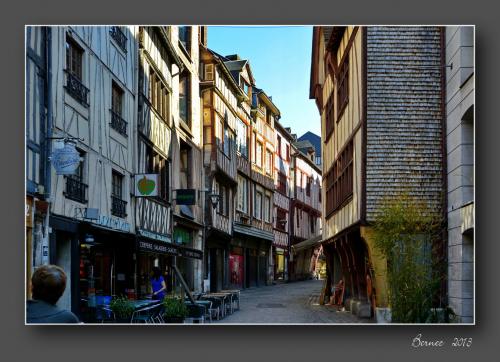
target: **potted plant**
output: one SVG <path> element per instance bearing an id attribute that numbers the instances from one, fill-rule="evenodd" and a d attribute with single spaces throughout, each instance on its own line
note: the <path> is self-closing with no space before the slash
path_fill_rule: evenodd
<path id="1" fill-rule="evenodd" d="M 115 316 L 115 321 L 118 323 L 130 323 L 132 315 L 135 309 L 133 303 L 125 297 L 122 296 L 120 297 L 113 298 L 110 304 L 110 308 L 113 312 Z"/>
<path id="2" fill-rule="evenodd" d="M 188 314 L 188 310 L 182 299 L 175 297 L 167 297 L 163 300 L 163 304 L 165 309 L 163 317 L 166 323 L 183 323 L 185 318 Z"/>

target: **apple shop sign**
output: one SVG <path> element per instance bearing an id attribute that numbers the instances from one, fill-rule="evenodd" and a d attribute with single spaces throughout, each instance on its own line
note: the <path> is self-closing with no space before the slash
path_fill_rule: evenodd
<path id="1" fill-rule="evenodd" d="M 134 179 L 135 197 L 151 197 L 158 196 L 158 174 L 137 174 Z"/>

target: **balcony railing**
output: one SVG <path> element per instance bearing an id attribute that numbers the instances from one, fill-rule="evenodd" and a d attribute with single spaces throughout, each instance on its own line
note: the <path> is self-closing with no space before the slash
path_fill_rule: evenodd
<path id="1" fill-rule="evenodd" d="M 269 232 L 273 232 L 273 227 L 271 223 L 260 220 L 256 218 L 253 218 L 252 221 L 252 226 L 253 226 L 259 229 Z"/>
<path id="2" fill-rule="evenodd" d="M 66 74 L 66 84 L 65 88 L 70 95 L 80 103 L 86 107 L 89 107 L 88 100 L 89 89 L 85 87 L 79 78 L 71 73 L 67 71 Z"/>
<path id="3" fill-rule="evenodd" d="M 126 208 L 127 202 L 117 197 L 113 196 L 111 196 L 111 202 L 112 200 L 111 207 L 111 214 L 119 217 L 123 218 L 127 216 L 126 212 Z"/>
<path id="4" fill-rule="evenodd" d="M 89 185 L 84 184 L 78 177 L 72 176 L 66 176 L 66 189 L 64 193 L 64 196 L 69 199 L 82 203 L 87 203 L 86 195 L 86 191 Z"/>
<path id="5" fill-rule="evenodd" d="M 243 156 L 239 155 L 237 157 L 237 170 L 247 175 L 248 176 L 250 176 L 250 163 L 248 159 Z"/>
<path id="6" fill-rule="evenodd" d="M 112 26 L 110 29 L 110 34 L 113 39 L 114 39 L 121 49 L 125 52 L 127 52 L 126 41 L 127 43 L 127 38 L 120 28 L 121 27 L 116 26 Z"/>
<path id="7" fill-rule="evenodd" d="M 224 153 L 220 148 L 216 148 L 216 163 L 217 167 L 233 180 L 236 180 L 237 169 L 236 154 L 234 148 L 231 150 L 232 156 L 230 157 Z"/>
<path id="8" fill-rule="evenodd" d="M 128 123 L 117 113 L 112 110 L 110 110 L 111 114 L 111 122 L 110 124 L 112 128 L 125 137 L 127 137 L 127 125 Z"/>
<path id="9" fill-rule="evenodd" d="M 214 228 L 224 232 L 227 234 L 231 234 L 232 232 L 231 228 L 232 224 L 230 221 L 229 217 L 226 216 L 220 213 L 213 209 L 212 214 L 212 225 Z"/>
<path id="10" fill-rule="evenodd" d="M 254 163 L 252 163 L 251 168 L 251 177 L 252 179 L 266 188 L 274 191 L 275 187 L 273 178 L 262 173 L 263 172 L 261 168 Z"/>

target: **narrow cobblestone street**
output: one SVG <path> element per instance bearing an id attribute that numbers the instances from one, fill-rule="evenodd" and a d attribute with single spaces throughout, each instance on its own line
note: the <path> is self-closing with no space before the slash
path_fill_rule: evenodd
<path id="1" fill-rule="evenodd" d="M 297 282 L 279 284 L 257 288 L 248 289 L 241 292 L 240 310 L 236 311 L 232 314 L 219 321 L 214 321 L 214 323 L 242 324 L 243 323 L 273 324 L 290 323 L 373 323 L 371 320 L 358 318 L 349 312 L 336 311 L 335 308 L 328 306 L 321 306 L 318 302 L 321 288 L 323 281 L 319 280 L 309 280 Z"/>

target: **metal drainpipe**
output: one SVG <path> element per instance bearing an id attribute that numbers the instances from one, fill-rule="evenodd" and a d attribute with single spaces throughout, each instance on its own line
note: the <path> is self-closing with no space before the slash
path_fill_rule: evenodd
<path id="1" fill-rule="evenodd" d="M 47 26 L 46 31 L 45 47 L 46 51 L 46 81 L 47 91 L 46 98 L 47 104 L 46 131 L 45 140 L 43 140 L 45 148 L 44 157 L 45 188 L 44 192 L 46 201 L 48 202 L 47 212 L 44 223 L 45 223 L 45 233 L 44 238 L 47 239 L 49 263 L 55 262 L 49 258 L 52 253 L 50 244 L 49 223 L 51 204 L 52 203 L 51 196 L 51 165 L 48 158 L 51 153 L 51 148 L 52 126 L 52 118 L 53 114 L 52 107 L 52 82 L 51 77 L 52 57 L 51 53 L 52 49 L 51 46 L 52 42 L 51 37 L 51 28 Z"/>

